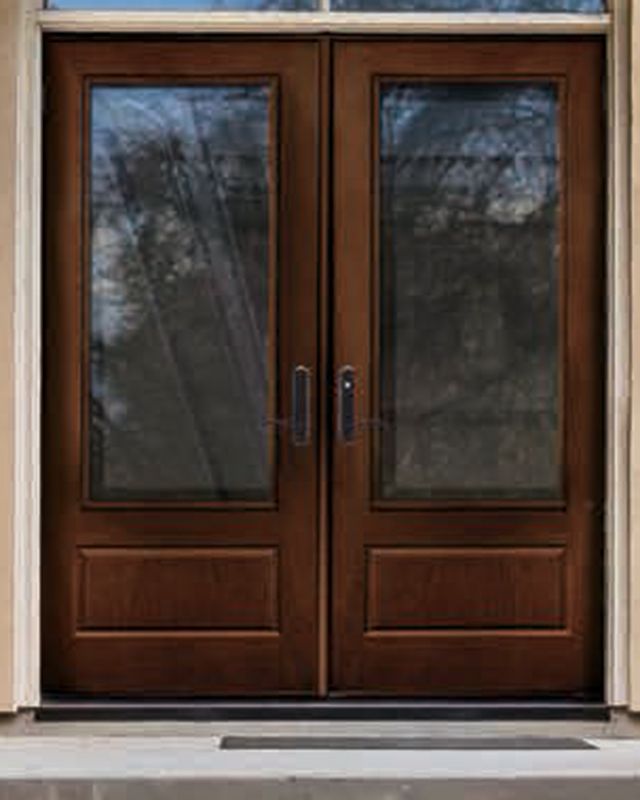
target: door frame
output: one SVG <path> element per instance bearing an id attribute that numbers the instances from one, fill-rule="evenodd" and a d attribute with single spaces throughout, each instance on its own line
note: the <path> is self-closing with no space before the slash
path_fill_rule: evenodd
<path id="1" fill-rule="evenodd" d="M 613 0 L 613 14 L 586 17 L 561 15 L 379 14 L 350 15 L 321 12 L 204 14 L 200 12 L 66 12 L 37 10 L 32 0 L 13 0 L 20 4 L 21 18 L 17 76 L 17 175 L 14 343 L 15 381 L 14 405 L 15 441 L 13 533 L 14 707 L 33 707 L 41 704 L 40 659 L 40 474 L 41 452 L 40 410 L 41 340 L 41 248 L 42 114 L 45 100 L 41 85 L 42 36 L 51 31 L 110 33 L 259 33 L 264 36 L 295 33 L 442 34 L 512 34 L 519 35 L 596 33 L 606 37 L 608 46 L 608 169 L 609 193 L 607 259 L 607 356 L 605 574 L 605 625 L 606 637 L 605 702 L 616 707 L 629 703 L 628 625 L 630 532 L 628 514 L 630 493 L 628 432 L 630 387 L 629 364 L 630 342 L 629 288 L 630 282 L 629 222 L 630 218 L 629 165 L 629 105 L 628 100 L 630 49 L 628 44 L 629 8 L 627 0 Z"/>

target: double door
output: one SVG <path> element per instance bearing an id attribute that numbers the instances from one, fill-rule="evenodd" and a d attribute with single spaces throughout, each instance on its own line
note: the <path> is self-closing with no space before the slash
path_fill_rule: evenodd
<path id="1" fill-rule="evenodd" d="M 597 40 L 379 40 L 351 39 L 88 40 L 59 38 L 47 45 L 43 570 L 43 661 L 47 691 L 128 696 L 359 696 L 478 697 L 595 696 L 601 683 L 603 245 L 601 47 Z"/>

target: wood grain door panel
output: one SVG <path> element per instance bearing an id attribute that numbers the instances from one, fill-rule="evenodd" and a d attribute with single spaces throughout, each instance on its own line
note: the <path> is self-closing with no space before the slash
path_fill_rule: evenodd
<path id="1" fill-rule="evenodd" d="M 318 53 L 314 42 L 59 39 L 47 43 L 46 58 L 50 105 L 47 120 L 47 241 L 45 271 L 44 544 L 44 684 L 46 691 L 138 695 L 314 694 L 318 680 L 317 487 L 316 391 L 317 363 Z M 312 376 L 308 401 L 313 428 L 302 447 L 292 441 L 292 373 L 300 365 Z"/>
<path id="2" fill-rule="evenodd" d="M 602 684 L 603 331 L 603 208 L 602 43 L 596 39 L 300 38 L 97 39 L 60 36 L 47 41 L 43 510 L 43 663 L 45 692 L 132 697 L 333 696 L 512 698 L 597 696 Z M 296 367 L 307 368 L 309 397 L 301 399 L 292 390 Z M 309 409 L 310 435 L 298 437 L 291 418 Z M 353 382 L 353 418 L 348 426 L 344 375 Z"/>
<path id="3" fill-rule="evenodd" d="M 492 696 L 597 695 L 601 685 L 602 413 L 603 148 L 600 94 L 603 54 L 599 41 L 341 41 L 335 45 L 334 206 L 334 360 L 337 374 L 347 364 L 355 381 L 354 435 L 340 437 L 341 385 L 336 376 L 337 433 L 333 450 L 333 617 L 332 686 L 337 695 Z"/>

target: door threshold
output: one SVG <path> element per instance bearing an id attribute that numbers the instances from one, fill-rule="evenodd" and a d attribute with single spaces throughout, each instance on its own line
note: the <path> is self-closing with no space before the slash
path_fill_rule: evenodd
<path id="1" fill-rule="evenodd" d="M 610 717 L 609 707 L 601 702 L 579 702 L 559 700 L 541 701 L 495 701 L 347 700 L 331 699 L 319 701 L 258 699 L 233 701 L 191 700 L 174 700 L 170 701 L 69 698 L 47 697 L 34 711 L 36 720 L 46 722 L 109 721 L 176 721 L 197 722 L 220 721 L 337 721 L 384 721 L 425 720 L 458 722 L 539 720 L 562 721 L 607 721 Z"/>

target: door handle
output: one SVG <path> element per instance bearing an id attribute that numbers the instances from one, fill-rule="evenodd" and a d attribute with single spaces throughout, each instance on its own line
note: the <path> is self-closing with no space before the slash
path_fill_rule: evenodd
<path id="1" fill-rule="evenodd" d="M 337 413 L 337 428 L 336 432 L 338 440 L 346 443 L 353 442 L 359 429 L 379 430 L 381 431 L 390 428 L 389 422 L 385 420 L 384 416 L 357 419 L 356 410 L 356 369 L 348 364 L 338 369 L 336 389 L 338 406 Z"/>
<path id="2" fill-rule="evenodd" d="M 356 375 L 355 370 L 351 365 L 345 365 L 338 370 L 337 377 L 337 435 L 339 440 L 346 443 L 354 441 L 356 433 L 355 386 Z"/>
<path id="3" fill-rule="evenodd" d="M 298 364 L 291 372 L 291 411 L 289 417 L 269 417 L 264 420 L 265 426 L 272 426 L 278 429 L 289 430 L 292 445 L 299 447 L 307 445 L 311 437 L 311 370 L 307 367 Z"/>
<path id="4" fill-rule="evenodd" d="M 299 447 L 307 445 L 311 437 L 311 370 L 307 367 L 299 365 L 294 368 L 292 375 L 291 398 L 292 415 L 291 426 L 291 440 L 293 445 Z"/>

